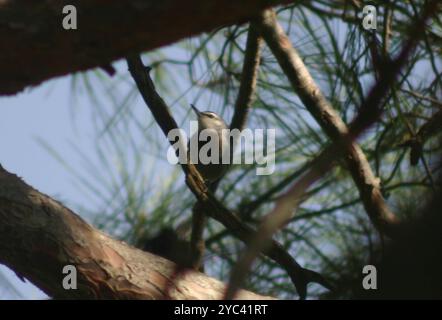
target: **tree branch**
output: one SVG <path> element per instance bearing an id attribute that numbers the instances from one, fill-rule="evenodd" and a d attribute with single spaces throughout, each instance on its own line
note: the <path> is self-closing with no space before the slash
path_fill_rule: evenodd
<path id="1" fill-rule="evenodd" d="M 242 223 L 240 219 L 221 203 L 214 196 L 207 188 L 198 172 L 192 163 L 181 165 L 186 175 L 186 184 L 201 204 L 205 209 L 208 216 L 213 218 L 221 223 L 235 236 L 247 244 L 250 239 L 256 235 L 256 231 L 250 227 Z M 152 112 L 156 121 L 166 135 L 170 124 L 175 122 L 170 114 L 167 107 L 156 91 L 148 73 L 142 63 L 140 56 L 132 56 L 127 59 L 130 71 L 148 107 Z M 277 241 L 271 240 L 268 246 L 262 252 L 277 263 L 286 270 L 295 286 L 301 298 L 305 298 L 307 290 L 308 283 L 318 283 L 327 288 L 332 288 L 320 274 L 302 267 L 284 249 Z M 164 119 L 163 116 L 172 118 L 173 119 Z M 167 109 L 162 111 L 158 110 L 163 108 Z"/>
<path id="2" fill-rule="evenodd" d="M 94 0 L 78 0 L 73 3 L 77 10 L 78 30 L 65 30 L 62 26 L 63 15 L 62 10 L 67 1 L 59 0 L 44 2 L 17 0 L 5 0 L 0 2 L 0 71 L 0 95 L 16 93 L 31 85 L 36 85 L 51 78 L 108 64 L 131 53 L 151 50 L 200 33 L 210 31 L 220 27 L 245 22 L 265 8 L 290 2 L 294 0 L 246 0 L 240 1 L 216 0 L 191 0 L 187 1 L 173 0 L 158 1 L 154 0 L 109 0 L 105 2 Z"/>
<path id="3" fill-rule="evenodd" d="M 340 140 L 347 135 L 349 130 L 338 114 L 324 96 L 320 89 L 314 81 L 305 65 L 282 28 L 277 21 L 276 16 L 273 10 L 267 10 L 263 15 L 258 25 L 263 37 L 278 61 L 283 71 L 289 80 L 294 90 L 299 96 L 301 100 L 312 115 L 330 138 L 335 142 Z M 396 224 L 397 220 L 395 216 L 389 209 L 383 198 L 380 188 L 380 181 L 373 173 L 367 159 L 362 150 L 355 141 L 348 149 L 348 154 L 345 158 L 349 170 L 358 189 L 365 209 L 374 225 L 382 232 L 390 236 L 392 235 L 389 228 L 391 224 Z"/>
<path id="4" fill-rule="evenodd" d="M 418 20 L 414 22 L 400 52 L 395 59 L 384 65 L 380 70 L 379 78 L 370 91 L 368 96 L 359 108 L 359 112 L 350 124 L 347 132 L 337 139 L 315 158 L 309 170 L 279 198 L 274 207 L 264 218 L 258 230 L 250 241 L 247 249 L 233 269 L 226 294 L 226 298 L 233 298 L 238 288 L 259 252 L 268 246 L 268 240 L 280 229 L 290 221 L 297 207 L 302 196 L 309 187 L 318 180 L 329 170 L 333 167 L 336 159 L 342 154 L 348 154 L 354 146 L 354 141 L 382 115 L 384 100 L 392 87 L 401 69 L 405 64 L 418 43 L 420 36 L 425 30 L 427 20 L 437 11 L 439 0 L 427 1 L 422 9 L 421 15 Z M 402 236 L 404 232 L 404 224 L 399 225 L 393 221 L 388 226 L 388 231 L 396 236 Z M 315 86 L 315 95 L 307 98 L 314 99 L 319 95 L 320 99 L 326 101 Z M 313 83 L 312 79 L 306 78 L 305 88 Z M 269 12 L 270 18 L 276 23 L 274 12 Z M 291 48 L 287 43 L 288 39 L 284 38 L 285 48 Z M 304 75 L 308 75 L 307 70 L 301 70 Z M 381 226 L 385 222 L 380 220 Z"/>
<path id="5" fill-rule="evenodd" d="M 34 189 L 15 175 L 8 172 L 0 166 L 0 262 L 13 270 L 21 277 L 25 277 L 51 297 L 64 299 L 222 299 L 226 286 L 219 281 L 192 270 L 186 270 L 177 274 L 177 266 L 164 258 L 139 250 L 112 238 L 84 222 L 79 216 L 58 202 Z M 67 265 L 76 266 L 78 286 L 77 290 L 65 290 L 62 285 L 63 269 Z M 244 299 L 272 299 L 267 296 L 262 296 L 243 290 L 239 298 Z"/>
<path id="6" fill-rule="evenodd" d="M 251 22 L 249 28 L 241 77 L 239 90 L 235 105 L 235 111 L 230 124 L 230 130 L 236 129 L 243 130 L 246 124 L 248 114 L 254 100 L 259 67 L 261 56 L 262 38 L 258 33 L 256 23 Z"/>

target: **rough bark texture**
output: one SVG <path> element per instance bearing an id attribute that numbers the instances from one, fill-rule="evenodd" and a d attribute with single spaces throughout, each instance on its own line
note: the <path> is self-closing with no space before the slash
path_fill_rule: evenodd
<path id="1" fill-rule="evenodd" d="M 221 26 L 245 22 L 265 8 L 276 5 L 293 2 L 289 0 L 191 0 L 187 1 L 173 0 L 111 0 L 43 1 L 5 0 L 0 2 L 0 95 L 17 93 L 30 85 L 36 85 L 50 78 L 107 64 L 114 60 L 130 54 L 152 49 L 169 44 L 180 39 L 215 29 Z M 78 30 L 63 30 L 62 25 L 63 16 L 62 8 L 70 3 L 77 8 Z"/>
<path id="2" fill-rule="evenodd" d="M 222 299 L 226 285 L 197 271 L 188 270 L 177 273 L 176 265 L 170 261 L 134 248 L 120 241 L 115 240 L 84 222 L 80 217 L 58 202 L 32 188 L 15 175 L 9 173 L 0 166 L 0 262 L 11 268 L 20 276 L 25 277 L 50 296 L 55 298 L 128 299 Z M 62 271 L 65 265 L 74 265 L 78 272 L 78 290 L 65 290 L 62 286 L 62 280 L 65 275 Z M 244 299 L 266 299 L 270 298 L 242 290 L 237 298 Z"/>

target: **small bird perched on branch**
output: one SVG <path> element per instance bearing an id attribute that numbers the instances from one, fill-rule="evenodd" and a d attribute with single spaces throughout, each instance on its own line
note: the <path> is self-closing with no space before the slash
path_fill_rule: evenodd
<path id="1" fill-rule="evenodd" d="M 195 164 L 197 169 L 206 181 L 213 182 L 220 178 L 227 170 L 229 166 L 231 158 L 230 153 L 231 153 L 229 136 L 227 131 L 228 127 L 222 117 L 214 112 L 206 111 L 200 112 L 193 104 L 191 106 L 197 116 L 198 122 L 198 128 L 197 137 L 193 136 L 189 142 L 190 146 L 189 152 L 199 152 L 196 154 L 189 157 L 191 163 Z M 200 155 L 201 150 L 208 142 L 219 148 L 212 149 L 208 148 L 208 157 L 212 160 L 208 163 L 202 163 Z M 228 156 L 229 162 L 228 164 L 222 164 L 223 152 L 229 152 Z M 196 143 L 197 149 L 192 149 L 192 143 Z M 212 150 L 216 152 L 216 155 L 211 155 Z M 217 139 L 217 143 L 212 141 L 213 138 Z M 201 132 L 205 131 L 205 134 Z M 196 139 L 193 142 L 192 139 Z"/>

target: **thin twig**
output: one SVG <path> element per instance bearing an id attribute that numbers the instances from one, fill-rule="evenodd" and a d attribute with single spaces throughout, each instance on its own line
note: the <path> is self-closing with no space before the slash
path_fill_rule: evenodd
<path id="1" fill-rule="evenodd" d="M 427 101 L 433 103 L 436 107 L 441 108 L 442 108 L 442 101 L 435 99 L 434 98 L 425 96 L 417 92 L 405 89 L 400 89 L 400 91 L 407 93 L 418 99 Z"/>
<path id="2" fill-rule="evenodd" d="M 388 56 L 389 52 L 390 44 L 390 37 L 392 33 L 391 29 L 392 27 L 392 11 L 394 6 L 390 3 L 390 0 L 388 0 L 385 6 L 384 20 L 383 39 L 383 56 L 384 58 Z"/>

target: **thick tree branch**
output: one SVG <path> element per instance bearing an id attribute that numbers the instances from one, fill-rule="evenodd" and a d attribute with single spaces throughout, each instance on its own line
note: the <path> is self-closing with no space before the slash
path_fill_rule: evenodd
<path id="1" fill-rule="evenodd" d="M 170 261 L 129 246 L 112 238 L 84 222 L 80 217 L 60 203 L 32 188 L 15 175 L 8 172 L 0 166 L 0 262 L 13 270 L 20 276 L 24 276 L 51 297 L 66 299 L 222 299 L 226 286 L 219 281 L 192 270 L 186 270 L 177 274 L 177 266 Z M 74 265 L 77 270 L 78 290 L 63 290 L 62 280 L 65 275 L 62 271 L 65 265 Z M 239 298 L 248 299 L 269 299 L 270 297 L 262 296 L 243 290 Z"/>
<path id="2" fill-rule="evenodd" d="M 14 94 L 31 85 L 36 85 L 51 78 L 108 64 L 131 53 L 154 49 L 188 37 L 224 26 L 245 22 L 265 8 L 291 2 L 290 0 L 246 0 L 240 1 L 216 0 L 166 0 L 162 1 L 152 0 L 141 1 L 135 0 L 110 0 L 105 2 L 94 0 L 79 0 L 71 2 L 61 0 L 45 1 L 6 0 L 0 2 L 0 71 L 0 94 Z M 77 9 L 78 30 L 65 30 L 62 26 L 63 15 L 62 10 L 66 4 L 73 4 Z"/>

